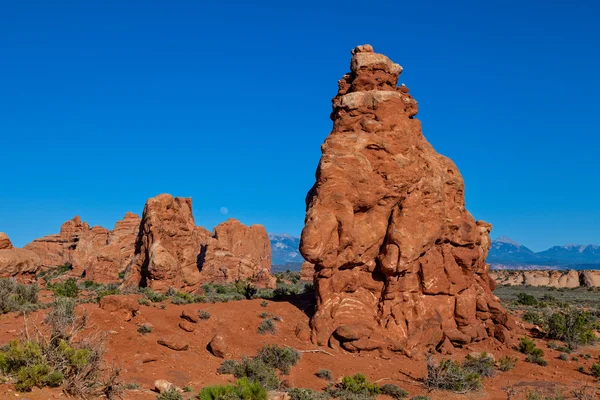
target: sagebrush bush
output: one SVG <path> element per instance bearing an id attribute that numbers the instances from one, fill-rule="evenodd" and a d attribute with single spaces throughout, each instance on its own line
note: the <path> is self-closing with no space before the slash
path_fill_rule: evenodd
<path id="1" fill-rule="evenodd" d="M 586 345 L 595 342 L 595 335 L 592 326 L 592 321 L 589 312 L 572 309 L 556 312 L 549 316 L 546 324 L 547 338 L 552 339 L 560 340 L 564 342 L 571 348 L 576 348 L 581 345 Z"/>
<path id="2" fill-rule="evenodd" d="M 544 323 L 544 319 L 541 313 L 533 311 L 527 311 L 522 315 L 522 319 L 525 321 L 535 325 L 542 326 Z"/>
<path id="3" fill-rule="evenodd" d="M 176 390 L 175 389 L 171 389 L 171 390 L 161 393 L 157 395 L 156 400 L 183 400 L 183 395 Z"/>
<path id="4" fill-rule="evenodd" d="M 539 302 L 538 301 L 534 296 L 526 293 L 518 293 L 516 303 L 523 305 L 530 306 L 537 306 Z"/>
<path id="5" fill-rule="evenodd" d="M 48 284 L 47 286 L 56 296 L 60 296 L 74 298 L 78 297 L 79 293 L 79 288 L 74 278 L 69 278 L 63 282 L 59 282 L 52 284 Z"/>
<path id="6" fill-rule="evenodd" d="M 547 361 L 541 355 L 537 354 L 530 354 L 526 356 L 526 361 L 542 366 L 546 366 L 547 365 Z"/>
<path id="7" fill-rule="evenodd" d="M 558 357 L 559 359 L 564 361 L 568 361 L 569 357 L 566 353 L 561 353 Z"/>
<path id="8" fill-rule="evenodd" d="M 430 356 L 427 360 L 427 375 L 425 383 L 430 390 L 437 389 L 449 390 L 459 392 L 466 391 L 479 390 L 482 386 L 480 374 L 465 371 L 458 362 L 451 360 L 441 360 L 438 364 Z"/>
<path id="9" fill-rule="evenodd" d="M 332 381 L 333 379 L 333 375 L 331 371 L 327 369 L 319 369 L 315 375 L 320 378 L 327 381 Z"/>
<path id="10" fill-rule="evenodd" d="M 543 350 L 538 348 L 537 347 L 534 341 L 526 337 L 522 337 L 520 338 L 519 339 L 519 343 L 517 347 L 517 350 L 522 353 L 528 355 L 534 355 L 543 356 L 544 354 Z"/>
<path id="11" fill-rule="evenodd" d="M 596 363 L 594 363 L 591 367 L 591 373 L 594 377 L 599 378 L 600 378 L 600 362 Z"/>
<path id="12" fill-rule="evenodd" d="M 237 378 L 247 378 L 251 381 L 259 382 L 262 386 L 269 390 L 273 390 L 278 389 L 280 385 L 274 368 L 268 365 L 260 359 L 256 358 L 245 358 L 235 366 L 233 375 Z"/>
<path id="13" fill-rule="evenodd" d="M 211 315 L 210 312 L 203 310 L 198 310 L 198 315 L 200 319 L 205 320 L 206 320 L 210 319 Z"/>
<path id="14" fill-rule="evenodd" d="M 517 361 L 517 357 L 505 356 L 498 360 L 498 366 L 499 370 L 505 372 L 514 369 L 518 360 Z"/>
<path id="15" fill-rule="evenodd" d="M 224 360 L 220 366 L 217 370 L 217 373 L 224 375 L 228 374 L 233 375 L 238 364 L 239 364 L 237 361 L 233 360 Z"/>
<path id="16" fill-rule="evenodd" d="M 312 389 L 302 388 L 290 388 L 287 392 L 290 397 L 290 400 L 330 400 L 330 395 L 326 393 L 316 391 Z"/>
<path id="17" fill-rule="evenodd" d="M 287 347 L 280 347 L 276 345 L 265 345 L 257 354 L 256 358 L 261 360 L 267 365 L 282 372 L 284 374 L 289 374 L 291 367 L 296 365 L 300 357 L 300 353 L 294 349 Z"/>
<path id="18" fill-rule="evenodd" d="M 259 325 L 257 330 L 259 334 L 266 334 L 270 333 L 271 334 L 275 334 L 277 329 L 275 323 L 274 319 L 269 318 L 262 321 Z"/>
<path id="19" fill-rule="evenodd" d="M 144 297 L 140 297 L 139 299 L 138 297 L 138 302 L 140 305 L 149 306 L 151 305 L 150 300 Z"/>
<path id="20" fill-rule="evenodd" d="M 365 375 L 359 373 L 352 376 L 344 376 L 341 381 L 341 382 L 333 386 L 328 387 L 327 391 L 332 397 L 344 400 L 374 399 L 376 395 L 380 394 L 381 392 L 380 388 L 374 383 L 372 383 L 367 379 Z"/>
<path id="21" fill-rule="evenodd" d="M 28 285 L 17 283 L 14 278 L 2 278 L 0 281 L 0 314 L 18 311 L 26 313 L 37 309 L 38 305 L 38 297 L 39 289 L 37 285 Z"/>
<path id="22" fill-rule="evenodd" d="M 495 359 L 484 352 L 476 355 L 467 355 L 465 359 L 462 364 L 463 369 L 468 373 L 476 373 L 483 377 L 492 377 L 496 374 L 495 365 Z"/>
<path id="23" fill-rule="evenodd" d="M 384 395 L 386 395 L 398 400 L 408 397 L 408 392 L 405 390 L 393 384 L 385 384 L 380 387 L 380 393 Z"/>
<path id="24" fill-rule="evenodd" d="M 143 324 L 139 326 L 137 332 L 143 335 L 153 332 L 153 328 L 151 325 L 147 324 Z"/>

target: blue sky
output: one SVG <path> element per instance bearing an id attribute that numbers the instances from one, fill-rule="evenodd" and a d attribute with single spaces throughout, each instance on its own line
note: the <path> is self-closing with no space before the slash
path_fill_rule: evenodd
<path id="1" fill-rule="evenodd" d="M 247 223 L 263 223 L 270 232 L 299 234 L 303 226 L 305 193 L 312 185 L 322 143 L 331 128 L 330 101 L 336 92 L 338 79 L 348 70 L 351 47 L 368 42 L 405 68 L 401 79 L 419 102 L 424 134 L 439 152 L 455 160 L 466 181 L 467 206 L 474 216 L 494 224 L 493 238 L 504 234 L 536 250 L 567 243 L 600 243 L 599 127 L 600 91 L 600 5 L 593 1 L 546 1 L 298 2 L 101 1 L 0 1 L 0 177 L 0 228 L 20 246 L 39 236 L 57 232 L 61 223 L 77 214 L 91 224 L 110 227 L 128 211 L 141 213 L 146 198 L 165 192 L 193 198 L 196 223 L 209 228 L 230 216 Z"/>

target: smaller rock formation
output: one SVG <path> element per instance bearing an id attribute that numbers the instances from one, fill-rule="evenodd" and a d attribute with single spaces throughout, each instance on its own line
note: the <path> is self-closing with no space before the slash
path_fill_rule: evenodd
<path id="1" fill-rule="evenodd" d="M 138 296 L 134 295 L 108 295 L 101 298 L 99 304 L 100 308 L 111 313 L 115 313 L 121 316 L 124 321 L 129 321 L 139 312 L 140 306 L 138 300 Z"/>
<path id="2" fill-rule="evenodd" d="M 184 339 L 177 335 L 170 335 L 157 340 L 157 343 L 170 349 L 176 351 L 186 351 L 189 347 L 189 345 Z"/>
<path id="3" fill-rule="evenodd" d="M 186 320 L 182 320 L 184 321 L 180 321 L 178 325 L 181 329 L 187 332 L 194 332 L 195 330 L 195 326 L 190 322 Z"/>
<path id="4" fill-rule="evenodd" d="M 302 264 L 300 272 L 300 279 L 304 281 L 308 281 L 312 282 L 314 278 L 315 268 L 314 264 L 311 263 L 307 261 L 306 261 Z"/>
<path id="5" fill-rule="evenodd" d="M 200 258 L 202 280 L 208 282 L 217 282 L 222 283 L 248 279 L 261 286 L 274 287 L 276 279 L 270 275 L 271 261 L 271 250 L 269 237 L 264 226 L 260 225 L 247 226 L 234 219 L 230 219 L 216 226 L 211 236 L 203 242 Z"/>
<path id="6" fill-rule="evenodd" d="M 12 249 L 13 247 L 11 242 L 6 234 L 2 232 L 0 232 L 0 250 L 8 249 Z"/>
<path id="7" fill-rule="evenodd" d="M 227 348 L 226 342 L 223 336 L 219 334 L 215 334 L 212 338 L 207 347 L 210 352 L 215 356 L 219 358 L 225 358 L 226 354 Z"/>

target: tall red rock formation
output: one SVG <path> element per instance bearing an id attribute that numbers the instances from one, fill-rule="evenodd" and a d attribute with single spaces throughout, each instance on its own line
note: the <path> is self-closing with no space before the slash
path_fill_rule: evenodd
<path id="1" fill-rule="evenodd" d="M 192 210 L 191 198 L 174 197 L 168 194 L 162 194 L 147 200 L 144 210 L 139 233 L 136 241 L 134 257 L 127 269 L 126 276 L 126 283 L 132 285 L 148 286 L 155 290 L 165 290 L 169 287 L 186 289 L 196 286 L 200 283 L 200 274 L 198 266 L 198 258 L 201 242 L 209 235 L 205 229 L 195 225 Z"/>
<path id="2" fill-rule="evenodd" d="M 311 321 L 314 341 L 350 351 L 373 350 L 391 350 L 413 355 L 427 348 L 465 344 L 491 337 L 504 341 L 510 336 L 507 330 L 514 326 L 492 291 L 485 259 L 491 243 L 489 236 L 491 225 L 474 219 L 465 207 L 463 179 L 452 161 L 436 152 L 422 135 L 420 122 L 416 119 L 417 105 L 405 86 L 396 86 L 402 67 L 366 45 L 352 50 L 351 72 L 340 79 L 338 95 L 333 99 L 333 129 L 322 147 L 322 156 L 316 174 L 316 182 L 307 197 L 307 211 L 300 249 L 305 259 L 314 264 L 316 272 L 317 310 Z"/>
<path id="3" fill-rule="evenodd" d="M 246 226 L 233 218 L 215 227 L 211 237 L 206 239 L 202 246 L 200 261 L 201 274 L 203 282 L 230 282 L 248 279 L 261 286 L 274 287 L 276 279 L 270 275 L 271 261 L 271 248 L 269 238 L 265 228 L 261 225 Z"/>
<path id="4" fill-rule="evenodd" d="M 307 261 L 304 261 L 302 265 L 300 271 L 300 280 L 312 282 L 314 278 L 315 268 L 314 264 L 311 263 Z"/>

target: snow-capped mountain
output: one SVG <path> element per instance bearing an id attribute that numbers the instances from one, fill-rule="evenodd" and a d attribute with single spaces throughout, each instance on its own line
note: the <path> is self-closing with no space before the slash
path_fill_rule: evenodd
<path id="1" fill-rule="evenodd" d="M 288 234 L 269 234 L 272 252 L 272 265 L 284 265 L 292 263 L 294 264 L 301 263 L 304 261 L 299 251 L 300 238 L 292 236 Z"/>

